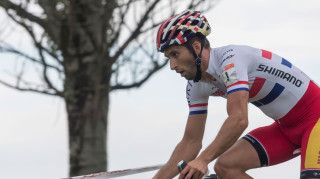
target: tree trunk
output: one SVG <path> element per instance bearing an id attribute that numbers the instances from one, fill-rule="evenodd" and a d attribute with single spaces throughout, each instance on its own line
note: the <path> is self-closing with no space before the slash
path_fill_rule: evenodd
<path id="1" fill-rule="evenodd" d="M 109 103 L 109 97 L 111 69 L 112 64 L 108 60 L 108 54 L 107 49 L 104 44 L 106 39 L 106 30 L 109 20 L 106 19 L 106 11 L 99 0 L 92 1 L 80 0 L 70 0 L 70 13 L 67 19 L 62 23 L 61 30 L 61 47 L 65 47 L 62 53 L 64 60 L 63 65 L 65 70 L 64 93 L 68 116 L 69 132 L 70 164 L 69 176 L 75 176 L 92 173 L 106 171 L 107 167 L 107 138 L 107 119 Z"/>
<path id="2" fill-rule="evenodd" d="M 107 118 L 109 102 L 109 98 L 108 91 L 104 90 L 100 90 L 102 91 L 91 93 L 93 92 L 82 92 L 74 94 L 76 101 L 67 100 L 66 103 L 68 113 L 69 129 L 70 164 L 70 176 L 74 176 L 105 171 L 107 168 L 106 139 L 107 127 Z"/>
<path id="3" fill-rule="evenodd" d="M 81 70 L 74 72 L 67 73 L 65 84 L 66 93 L 65 94 L 65 100 L 68 114 L 69 134 L 70 162 L 70 176 L 74 176 L 105 171 L 107 168 L 107 144 L 106 146 L 107 141 L 106 137 L 107 133 L 107 120 L 109 104 L 109 84 L 111 72 L 101 65 L 97 69 L 97 65 L 90 64 L 82 64 Z M 87 86 L 79 91 L 79 86 Z M 74 59 L 73 62 L 78 62 L 78 59 Z M 96 59 L 95 54 L 91 58 Z"/>
<path id="4" fill-rule="evenodd" d="M 103 60 L 100 54 L 94 53 L 84 59 L 81 55 L 77 56 L 72 60 L 67 60 L 70 62 L 69 69 L 66 69 L 65 90 L 65 100 L 68 114 L 70 155 L 70 176 L 99 172 L 107 170 L 106 145 L 107 123 L 107 119 L 109 103 L 109 87 L 111 72 L 111 66 L 107 67 L 103 64 Z M 82 69 L 80 70 L 72 70 L 75 68 Z M 99 61 L 102 65 L 96 65 Z"/>

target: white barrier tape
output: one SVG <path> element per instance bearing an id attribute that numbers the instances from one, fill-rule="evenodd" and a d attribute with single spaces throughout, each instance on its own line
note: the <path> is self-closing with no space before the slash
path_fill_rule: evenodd
<path id="1" fill-rule="evenodd" d="M 159 169 L 164 165 L 155 165 L 153 166 L 146 167 L 131 169 L 121 170 L 108 172 L 104 172 L 91 174 L 80 176 L 71 177 L 63 178 L 64 179 L 85 179 L 89 178 L 98 179 L 105 179 L 119 177 L 129 175 L 146 172 Z"/>

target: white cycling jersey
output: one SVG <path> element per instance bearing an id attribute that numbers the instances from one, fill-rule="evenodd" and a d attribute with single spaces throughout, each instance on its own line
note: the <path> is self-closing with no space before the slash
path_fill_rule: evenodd
<path id="1" fill-rule="evenodd" d="M 310 79 L 300 70 L 285 59 L 275 54 L 265 50 L 239 45 L 230 45 L 217 48 L 212 48 L 210 52 L 210 58 L 208 68 L 206 72 L 210 74 L 213 78 L 210 80 L 202 80 L 198 82 L 188 81 L 186 90 L 186 94 L 190 110 L 189 115 L 207 113 L 208 100 L 209 96 L 220 96 L 226 98 L 228 94 L 241 90 L 245 90 L 249 92 L 249 102 L 260 108 L 266 115 L 276 120 L 284 116 L 293 108 L 306 92 L 310 83 Z"/>

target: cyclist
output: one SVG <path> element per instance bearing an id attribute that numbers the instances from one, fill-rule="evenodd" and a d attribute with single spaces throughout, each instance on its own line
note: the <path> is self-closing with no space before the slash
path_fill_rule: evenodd
<path id="1" fill-rule="evenodd" d="M 187 10 L 168 19 L 160 25 L 156 38 L 158 51 L 163 52 L 170 61 L 170 68 L 178 73 L 187 80 L 186 96 L 189 104 L 189 114 L 183 138 L 176 147 L 167 164 L 159 170 L 154 179 L 172 178 L 178 174 L 177 163 L 183 160 L 189 162 L 179 175 L 179 179 L 186 178 L 200 179 L 207 171 L 208 163 L 216 159 L 214 169 L 220 179 L 252 178 L 245 172 L 250 169 L 275 165 L 289 160 L 301 154 L 301 178 L 320 178 L 320 144 L 319 140 L 320 132 L 320 89 L 314 82 L 295 66 L 287 60 L 269 51 L 241 45 L 232 45 L 216 48 L 211 48 L 206 36 L 210 34 L 211 29 L 206 18 L 198 11 Z M 209 96 L 220 96 L 227 99 L 227 110 L 228 116 L 212 143 L 199 154 L 202 147 L 202 142 L 207 114 L 208 100 Z M 243 137 L 239 138 L 248 126 L 248 102 L 258 107 L 265 114 L 274 120 L 273 124 L 253 130 Z"/>

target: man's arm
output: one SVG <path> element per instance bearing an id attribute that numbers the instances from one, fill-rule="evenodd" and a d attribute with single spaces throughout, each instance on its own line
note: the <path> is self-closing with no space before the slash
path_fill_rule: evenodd
<path id="1" fill-rule="evenodd" d="M 182 160 L 189 161 L 193 160 L 198 154 L 202 147 L 202 142 L 205 126 L 207 114 L 198 114 L 194 115 L 189 115 L 184 135 L 182 139 L 176 147 L 172 155 L 166 165 L 162 167 L 159 171 L 155 176 L 154 179 L 170 179 L 177 175 L 179 172 L 177 168 L 177 164 Z"/>
<path id="2" fill-rule="evenodd" d="M 232 146 L 238 139 L 247 127 L 248 125 L 248 109 L 247 111 L 248 103 L 248 99 L 249 93 L 246 91 L 240 91 L 229 94 L 227 98 L 227 109 L 228 117 L 222 126 L 218 134 L 213 142 L 209 145 L 208 150 L 203 151 L 199 157 L 203 159 L 209 163 L 215 159 Z"/>
<path id="3" fill-rule="evenodd" d="M 203 176 L 207 169 L 207 165 L 218 157 L 224 152 L 228 149 L 236 142 L 248 125 L 248 114 L 247 110 L 249 94 L 247 91 L 237 91 L 239 92 L 234 92 L 228 95 L 227 100 L 227 107 L 228 117 L 225 121 L 213 142 L 200 154 L 198 158 L 189 163 L 187 167 L 181 172 L 179 179 L 183 177 L 188 172 L 188 176 L 185 178 L 190 178 L 192 175 L 197 176 Z"/>

